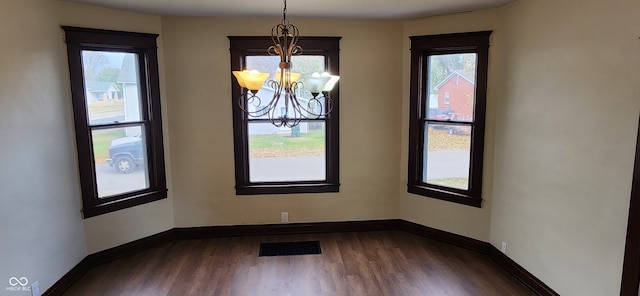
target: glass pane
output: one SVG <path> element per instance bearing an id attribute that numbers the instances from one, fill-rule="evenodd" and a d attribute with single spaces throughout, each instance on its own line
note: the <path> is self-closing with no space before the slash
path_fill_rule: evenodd
<path id="1" fill-rule="evenodd" d="M 98 129 L 92 130 L 93 149 L 94 155 L 96 180 L 97 184 L 99 198 L 103 198 L 124 193 L 141 190 L 149 188 L 149 180 L 146 159 L 146 154 L 145 140 L 142 126 L 137 126 L 133 127 L 121 128 Z"/>
<path id="2" fill-rule="evenodd" d="M 249 182 L 292 181 L 311 181 L 326 180 L 325 161 L 326 157 L 325 146 L 325 122 L 315 121 L 317 122 L 303 122 L 292 128 L 278 128 L 269 123 L 249 123 Z"/>
<path id="3" fill-rule="evenodd" d="M 427 118 L 433 120 L 440 120 L 473 121 L 475 98 L 475 84 L 477 55 L 474 53 L 466 53 L 462 54 L 430 55 L 428 62 L 429 66 L 428 75 L 429 78 L 428 85 L 426 109 Z"/>
<path id="4" fill-rule="evenodd" d="M 262 72 L 270 73 L 270 77 L 265 82 L 264 86 L 259 90 L 254 99 L 249 101 L 248 111 L 259 113 L 254 117 L 261 118 L 267 118 L 266 111 L 264 107 L 269 105 L 270 101 L 276 97 L 274 87 L 271 81 L 276 81 L 276 72 L 279 72 L 279 64 L 280 60 L 278 56 L 246 56 L 246 69 Z M 302 55 L 304 56 L 292 56 L 291 72 L 301 74 L 301 76 L 310 75 L 316 72 L 321 73 L 325 71 L 324 65 L 325 61 L 324 56 Z M 317 100 L 312 99 L 311 93 L 300 84 L 295 93 L 301 105 L 301 114 L 309 118 L 314 118 L 318 117 L 309 114 L 318 114 L 326 112 L 326 107 L 323 99 Z M 285 103 L 285 96 L 284 91 L 280 95 L 278 103 L 273 110 L 275 117 L 279 117 L 286 114 L 289 118 L 301 118 L 300 114 L 293 111 L 291 105 L 287 106 Z M 263 109 L 265 112 L 258 112 Z"/>
<path id="5" fill-rule="evenodd" d="M 117 122 L 141 121 L 140 93 L 137 55 L 132 53 L 97 51 L 84 50 L 82 56 L 84 82 L 89 121 L 90 125 L 105 124 Z"/>
<path id="6" fill-rule="evenodd" d="M 463 125 L 440 125 L 428 124 L 425 130 L 424 156 L 423 179 L 422 181 L 426 183 L 467 190 L 469 185 L 470 155 L 471 131 L 471 126 Z"/>

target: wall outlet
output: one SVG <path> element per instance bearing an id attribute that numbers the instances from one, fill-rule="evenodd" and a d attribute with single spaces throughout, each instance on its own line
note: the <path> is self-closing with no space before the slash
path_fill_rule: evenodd
<path id="1" fill-rule="evenodd" d="M 39 288 L 39 284 L 38 281 L 35 281 L 31 286 L 31 295 L 34 296 L 41 296 Z"/>
<path id="2" fill-rule="evenodd" d="M 507 252 L 507 243 L 503 241 L 502 240 L 501 251 L 504 254 L 508 253 Z"/>
<path id="3" fill-rule="evenodd" d="M 289 221 L 289 216 L 288 212 L 281 212 L 281 222 L 284 223 L 288 223 Z"/>

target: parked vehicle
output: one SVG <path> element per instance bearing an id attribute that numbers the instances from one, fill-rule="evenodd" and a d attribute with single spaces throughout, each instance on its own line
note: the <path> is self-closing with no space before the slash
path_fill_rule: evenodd
<path id="1" fill-rule="evenodd" d="M 449 130 L 449 134 L 454 135 L 460 135 L 467 136 L 471 134 L 471 128 L 467 126 L 450 126 L 448 128 Z"/>
<path id="2" fill-rule="evenodd" d="M 443 121 L 450 120 L 452 115 L 454 112 L 454 110 L 445 108 L 432 108 L 428 109 L 428 116 L 427 118 L 431 120 L 441 120 Z M 448 127 L 447 125 L 440 125 L 430 124 L 430 128 L 431 127 L 435 129 L 442 130 L 449 128 Z"/>
<path id="3" fill-rule="evenodd" d="M 141 135 L 131 137 L 125 137 L 112 140 L 109 150 L 109 157 L 105 161 L 118 172 L 124 174 L 129 173 L 134 170 L 138 166 L 142 166 L 144 163 L 144 154 L 143 143 Z"/>
<path id="4" fill-rule="evenodd" d="M 443 108 L 432 108 L 428 109 L 428 117 L 429 119 L 438 120 L 446 120 L 451 119 L 451 115 L 456 112 L 455 111 L 451 109 Z"/>

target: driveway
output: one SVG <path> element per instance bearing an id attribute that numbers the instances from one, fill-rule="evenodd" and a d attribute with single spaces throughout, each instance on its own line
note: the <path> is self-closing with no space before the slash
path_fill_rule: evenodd
<path id="1" fill-rule="evenodd" d="M 452 151 L 429 151 L 427 154 L 427 160 L 426 164 L 427 171 L 426 175 L 428 179 L 457 178 L 467 178 L 469 174 L 469 167 L 470 155 L 469 151 L 459 150 L 454 150 Z"/>
<path id="2" fill-rule="evenodd" d="M 251 182 L 281 181 L 325 180 L 325 156 L 305 156 L 303 157 L 257 158 L 250 159 L 250 178 Z M 107 164 L 96 164 L 96 173 L 99 196 L 103 197 L 148 188 L 146 171 L 139 168 L 128 174 L 120 174 Z M 427 154 L 427 179 L 458 178 L 468 178 L 470 156 L 468 151 L 457 150 L 455 151 L 432 151 Z M 348 160 L 342 160 L 343 165 L 349 165 Z"/>
<path id="3" fill-rule="evenodd" d="M 325 156 L 302 156 L 300 157 L 283 157 L 261 158 L 251 158 L 249 166 L 250 182 L 277 181 L 295 181 L 324 180 L 326 175 L 325 170 Z"/>
<path id="4" fill-rule="evenodd" d="M 303 156 L 301 157 L 292 157 L 254 158 L 250 159 L 250 179 L 253 182 L 270 181 L 291 181 L 314 180 L 324 180 L 325 176 L 325 156 Z M 469 166 L 470 156 L 468 151 L 460 150 L 454 150 L 452 151 L 434 151 L 428 152 L 427 159 L 427 173 L 428 179 L 457 178 L 467 178 L 469 173 Z M 342 159 L 342 165 L 349 165 L 349 161 Z"/>
<path id="5" fill-rule="evenodd" d="M 146 169 L 137 168 L 133 172 L 126 174 L 121 174 L 115 171 L 115 169 L 107 164 L 96 164 L 96 175 L 99 197 L 104 197 L 148 188 Z"/>

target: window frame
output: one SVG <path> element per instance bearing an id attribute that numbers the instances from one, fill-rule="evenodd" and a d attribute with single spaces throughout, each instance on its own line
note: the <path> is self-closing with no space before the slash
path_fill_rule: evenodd
<path id="1" fill-rule="evenodd" d="M 473 32 L 420 36 L 411 36 L 410 120 L 409 127 L 408 181 L 407 192 L 423 196 L 481 208 L 482 200 L 482 173 L 483 167 L 486 102 L 489 48 L 489 39 L 492 31 Z M 428 88 L 429 56 L 435 55 L 454 54 L 459 53 L 477 53 L 475 89 L 474 119 L 471 123 L 448 120 L 441 122 L 445 124 L 463 124 L 471 126 L 471 139 L 469 177 L 468 189 L 466 190 L 423 182 L 424 161 L 424 135 L 426 123 L 439 120 L 428 120 L 428 111 L 425 107 L 429 99 Z"/>
<path id="2" fill-rule="evenodd" d="M 160 35 L 154 34 L 129 32 L 62 26 L 65 33 L 71 88 L 71 96 L 73 109 L 79 172 L 83 206 L 83 218 L 88 218 L 162 199 L 167 198 L 166 174 L 164 156 L 159 76 L 156 39 Z M 85 50 L 124 52 L 137 54 L 139 78 L 141 120 L 133 122 L 91 125 L 87 109 L 82 59 L 82 52 Z M 92 130 L 96 127 L 106 128 L 111 127 L 125 127 L 137 124 L 141 124 L 145 132 L 146 158 L 149 186 L 148 188 L 102 198 L 98 198 L 98 193 L 93 152 Z"/>
<path id="3" fill-rule="evenodd" d="M 339 82 L 331 92 L 330 96 L 333 101 L 332 112 L 323 119 L 325 123 L 325 165 L 326 179 L 318 181 L 264 182 L 250 182 L 249 171 L 248 123 L 251 118 L 238 107 L 238 99 L 241 94 L 241 88 L 230 73 L 231 83 L 234 141 L 235 175 L 235 187 L 237 195 L 276 194 L 313 193 L 339 192 Z M 228 36 L 230 44 L 231 70 L 245 70 L 245 57 L 253 55 L 268 55 L 268 47 L 274 44 L 270 36 Z M 342 37 L 300 37 L 298 43 L 303 49 L 303 55 L 323 55 L 325 59 L 325 70 L 339 76 L 339 42 Z"/>

